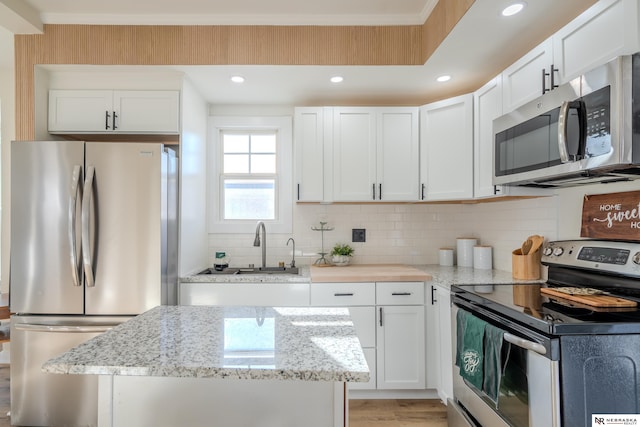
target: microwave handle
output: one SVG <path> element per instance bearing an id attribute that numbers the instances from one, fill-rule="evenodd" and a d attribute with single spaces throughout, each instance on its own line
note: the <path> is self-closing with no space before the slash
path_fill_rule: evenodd
<path id="1" fill-rule="evenodd" d="M 567 121 L 569 109 L 569 101 L 564 101 L 560 107 L 558 119 L 558 144 L 560 159 L 562 163 L 566 163 L 570 161 L 568 150 L 567 141 Z"/>
<path id="2" fill-rule="evenodd" d="M 561 163 L 566 163 L 575 160 L 579 160 L 585 157 L 586 143 L 586 127 L 587 123 L 586 112 L 586 107 L 584 101 L 564 101 L 560 108 L 558 120 L 558 145 Z M 575 158 L 572 159 L 568 151 L 567 134 L 567 123 L 570 109 L 575 109 L 578 111 L 579 129 L 579 144 L 577 153 L 575 154 Z"/>

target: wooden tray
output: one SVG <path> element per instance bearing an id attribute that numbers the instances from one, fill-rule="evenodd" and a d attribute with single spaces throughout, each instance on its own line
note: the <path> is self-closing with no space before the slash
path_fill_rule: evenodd
<path id="1" fill-rule="evenodd" d="M 541 293 L 567 300 L 595 307 L 637 307 L 637 302 L 608 295 L 571 295 L 564 292 L 558 291 L 552 288 L 540 288 Z"/>

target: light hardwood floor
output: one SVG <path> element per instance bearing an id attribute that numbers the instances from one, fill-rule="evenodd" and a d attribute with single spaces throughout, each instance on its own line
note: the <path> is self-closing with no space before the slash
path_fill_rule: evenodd
<path id="1" fill-rule="evenodd" d="M 414 427 L 418 426 L 425 427 L 447 427 L 446 408 L 441 402 L 435 400 L 350 400 L 350 427 Z M 9 367 L 5 365 L 0 365 L 0 427 L 10 427 L 10 419 L 7 414 L 10 410 Z"/>

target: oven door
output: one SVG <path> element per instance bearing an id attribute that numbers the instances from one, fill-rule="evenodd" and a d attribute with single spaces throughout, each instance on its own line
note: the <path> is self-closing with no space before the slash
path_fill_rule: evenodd
<path id="1" fill-rule="evenodd" d="M 511 344 L 508 351 L 503 352 L 506 358 L 503 362 L 504 370 L 500 386 L 498 404 L 493 403 L 483 392 L 468 384 L 459 374 L 459 368 L 454 365 L 453 383 L 454 389 L 454 398 L 457 404 L 483 427 L 560 427 L 560 416 L 559 361 L 550 359 L 547 349 L 551 348 L 550 339 L 528 330 L 523 327 L 501 319 L 496 314 L 474 304 L 454 296 L 452 311 L 452 327 L 454 354 L 456 350 L 456 319 L 458 310 L 462 308 L 505 331 L 504 339 Z"/>

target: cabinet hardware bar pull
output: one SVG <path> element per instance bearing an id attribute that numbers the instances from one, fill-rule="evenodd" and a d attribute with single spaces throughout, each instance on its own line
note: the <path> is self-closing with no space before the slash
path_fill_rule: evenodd
<path id="1" fill-rule="evenodd" d="M 300 198 L 300 185 L 298 182 L 297 187 L 297 199 L 299 202 Z"/>
<path id="2" fill-rule="evenodd" d="M 113 130 L 116 130 L 117 128 L 116 120 L 118 116 L 117 115 L 115 111 L 113 111 Z"/>
<path id="3" fill-rule="evenodd" d="M 383 324 L 383 309 L 381 306 L 379 309 L 379 324 L 382 328 Z"/>
<path id="4" fill-rule="evenodd" d="M 546 77 L 550 75 L 545 71 L 547 70 L 543 68 L 542 71 L 542 93 L 543 95 L 551 89 L 546 89 Z"/>
<path id="5" fill-rule="evenodd" d="M 355 294 L 351 293 L 334 293 L 334 296 L 338 297 L 347 296 L 352 296 Z"/>
<path id="6" fill-rule="evenodd" d="M 373 200 L 377 199 L 376 198 L 375 193 L 375 183 L 372 184 L 372 188 Z"/>
<path id="7" fill-rule="evenodd" d="M 108 130 L 109 128 L 109 120 L 110 116 L 108 112 L 109 111 L 105 111 L 105 130 Z"/>
<path id="8" fill-rule="evenodd" d="M 433 286 L 431 286 L 431 304 L 434 305 L 438 301 L 435 298 L 435 294 L 436 288 Z"/>
<path id="9" fill-rule="evenodd" d="M 421 188 L 421 200 L 425 200 L 425 185 L 426 184 L 422 183 Z"/>
<path id="10" fill-rule="evenodd" d="M 550 81 L 550 90 L 552 90 L 558 87 L 558 86 L 559 85 L 555 84 L 555 80 L 554 76 L 556 72 L 559 72 L 559 69 L 556 68 L 555 69 L 553 64 L 551 64 Z"/>
<path id="11" fill-rule="evenodd" d="M 382 185 L 380 182 L 379 187 L 379 200 L 382 200 Z"/>
<path id="12" fill-rule="evenodd" d="M 394 292 L 393 291 L 392 296 L 409 296 L 413 294 L 410 292 Z"/>

